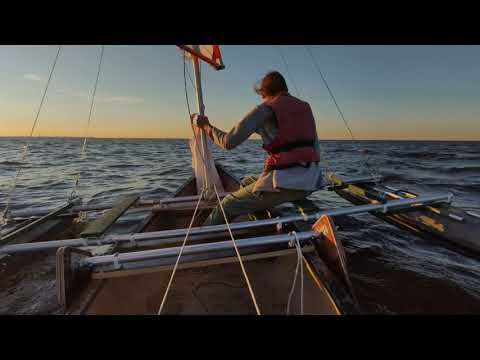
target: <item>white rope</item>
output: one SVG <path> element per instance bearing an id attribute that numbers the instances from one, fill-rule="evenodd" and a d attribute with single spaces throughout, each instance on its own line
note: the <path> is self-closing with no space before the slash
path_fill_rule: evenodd
<path id="1" fill-rule="evenodd" d="M 250 282 L 244 266 L 243 261 L 240 254 L 237 246 L 232 232 L 225 212 L 218 193 L 215 183 L 213 183 L 213 187 L 217 197 L 218 203 L 224 217 L 226 225 L 233 243 L 242 271 L 245 279 L 254 305 L 256 310 L 257 315 L 261 315 L 259 307 L 257 303 L 255 295 Z"/>
<path id="2" fill-rule="evenodd" d="M 289 315 L 291 302 L 293 295 L 299 270 L 300 268 L 300 276 L 301 280 L 300 291 L 300 314 L 303 315 L 304 313 L 304 303 L 303 299 L 304 291 L 304 280 L 303 261 L 303 257 L 301 248 L 299 240 L 297 235 L 295 231 L 292 231 L 290 234 L 294 236 L 295 240 L 291 242 L 291 246 L 295 246 L 297 251 L 297 263 L 295 273 L 291 290 L 289 296 L 288 300 L 287 305 L 286 315 Z"/>
<path id="3" fill-rule="evenodd" d="M 194 211 L 190 224 L 184 239 L 177 258 L 164 295 L 160 306 L 157 315 L 161 314 L 172 283 L 181 257 L 185 247 L 199 207 L 200 202 L 203 198 L 203 195 L 209 190 L 205 187 L 201 192 Z M 252 296 L 253 301 L 258 315 L 260 315 L 260 311 L 256 302 L 248 277 L 246 273 L 232 233 L 230 228 L 218 193 L 215 184 L 213 183 L 214 188 L 219 204 L 221 208 L 227 224 L 228 229 L 241 264 L 242 270 L 246 279 L 248 287 Z M 185 93 L 188 111 L 191 119 L 191 113 L 189 104 L 187 87 L 186 82 L 186 74 L 185 51 L 183 54 L 183 63 L 184 79 Z M 197 137 L 194 130 L 192 124 L 192 129 L 196 142 L 196 146 L 198 147 Z M 205 159 L 202 153 L 200 152 L 204 165 L 206 165 Z"/>
<path id="4" fill-rule="evenodd" d="M 184 239 L 178 256 L 171 275 L 164 295 L 159 309 L 157 315 L 160 315 L 162 311 L 167 297 L 174 277 L 181 257 L 187 241 L 189 236 L 190 231 L 193 225 L 196 215 L 200 203 L 203 198 L 204 190 L 203 190 L 200 195 L 198 200 L 188 229 Z"/>

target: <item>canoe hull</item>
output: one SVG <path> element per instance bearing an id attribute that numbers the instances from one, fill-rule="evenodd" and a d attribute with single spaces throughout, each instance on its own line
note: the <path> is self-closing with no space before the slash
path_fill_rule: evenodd
<path id="1" fill-rule="evenodd" d="M 173 282 L 164 310 L 164 314 L 254 314 L 255 312 L 239 263 L 233 250 L 181 258 L 186 262 L 180 265 Z M 66 301 L 65 314 L 156 314 L 158 310 L 171 274 L 172 264 L 146 263 L 138 269 L 113 271 L 109 273 L 89 273 L 90 279 L 83 284 L 75 285 L 84 288 Z M 298 259 L 296 249 L 284 245 L 242 250 L 242 257 L 260 308 L 263 314 L 285 314 L 288 300 Z M 358 307 L 348 290 L 341 281 L 341 276 L 334 273 L 320 258 L 314 246 L 310 244 L 304 251 L 303 261 L 305 265 L 304 312 L 310 314 L 340 314 L 357 312 Z M 186 227 L 192 215 L 193 210 L 191 205 L 190 209 L 175 209 L 158 213 L 151 217 L 141 231 L 155 231 Z M 239 181 L 220 166 L 216 166 L 226 191 L 232 191 L 239 187 Z M 176 192 L 175 197 L 184 197 L 196 194 L 196 186 L 192 177 Z M 275 226 L 269 226 L 262 229 L 251 229 L 237 237 L 240 238 L 278 233 Z M 299 313 L 299 291 L 297 287 L 292 305 L 292 313 Z M 207 209 L 196 225 L 199 225 L 212 209 Z M 264 216 L 279 215 L 274 211 L 269 214 L 265 212 Z M 222 241 L 230 239 L 227 235 Z"/>
<path id="2" fill-rule="evenodd" d="M 381 219 L 413 234 L 432 241 L 442 241 L 442 244 L 456 251 L 478 256 L 480 252 L 480 218 L 474 216 L 462 209 L 446 204 L 441 204 L 437 206 L 417 207 L 407 211 L 389 213 L 373 212 L 372 214 Z M 333 189 L 339 196 L 356 205 L 374 204 L 398 198 L 399 194 L 403 197 L 416 197 L 417 194 L 400 190 L 394 191 L 380 184 L 368 183 L 347 184 L 343 185 L 341 179 L 335 177 L 337 185 Z"/>

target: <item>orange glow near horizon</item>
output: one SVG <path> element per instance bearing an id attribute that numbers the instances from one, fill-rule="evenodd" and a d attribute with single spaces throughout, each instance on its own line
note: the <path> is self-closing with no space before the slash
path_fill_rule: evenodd
<path id="1" fill-rule="evenodd" d="M 357 139 L 374 140 L 480 140 L 480 115 L 477 96 L 480 86 L 480 47 L 418 46 L 315 46 L 314 52 L 320 57 L 326 76 Z M 190 138 L 192 133 L 189 122 L 185 97 L 183 66 L 179 50 L 174 46 L 112 46 L 105 46 L 105 56 L 96 96 L 89 137 L 108 138 Z M 222 57 L 227 69 L 217 72 L 205 64 L 202 68 L 202 81 L 207 113 L 213 125 L 228 132 L 246 113 L 261 101 L 252 90 L 252 85 L 268 70 L 277 69 L 284 73 L 288 84 L 296 83 L 302 98 L 310 103 L 315 114 L 320 139 L 350 139 L 349 134 L 327 92 L 302 47 L 282 46 L 293 72 L 286 72 L 274 46 L 228 46 L 222 46 Z M 64 46 L 52 79 L 34 136 L 45 137 L 84 137 L 98 61 L 99 46 Z M 44 90 L 56 51 L 56 46 L 0 46 L 0 137 L 23 137 L 29 135 L 38 106 Z M 197 108 L 193 87 L 186 78 L 192 113 Z M 257 56 L 251 57 L 253 48 Z"/>

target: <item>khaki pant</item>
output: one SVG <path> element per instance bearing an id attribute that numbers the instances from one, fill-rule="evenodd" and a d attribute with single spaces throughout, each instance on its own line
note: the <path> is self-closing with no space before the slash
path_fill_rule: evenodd
<path id="1" fill-rule="evenodd" d="M 252 192 L 257 179 L 251 175 L 242 179 L 240 189 L 227 195 L 222 201 L 222 205 L 225 211 L 228 221 L 230 222 L 240 215 L 251 214 L 258 211 L 269 209 L 286 202 L 294 202 L 297 206 L 308 207 L 316 206 L 309 200 L 304 198 L 311 193 L 306 191 L 300 190 L 281 189 L 279 192 Z M 225 219 L 218 204 L 207 219 L 204 225 L 216 225 L 225 223 Z"/>

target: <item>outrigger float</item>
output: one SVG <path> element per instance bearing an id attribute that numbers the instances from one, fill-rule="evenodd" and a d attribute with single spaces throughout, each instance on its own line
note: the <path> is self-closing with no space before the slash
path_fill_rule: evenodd
<path id="1" fill-rule="evenodd" d="M 201 226 L 209 213 L 218 203 L 224 194 L 238 189 L 243 184 L 212 158 L 209 141 L 200 130 L 191 142 L 194 156 L 193 174 L 171 198 L 145 199 L 139 195 L 127 196 L 112 204 L 83 205 L 79 198 L 73 198 L 64 205 L 50 209 L 13 211 L 9 213 L 10 226 L 1 233 L 0 253 L 14 258 L 26 253 L 42 256 L 44 263 L 55 256 L 56 278 L 56 296 L 64 314 L 283 314 L 354 314 L 362 312 L 349 276 L 344 248 L 336 233 L 335 219 L 340 216 L 370 213 L 392 224 L 419 236 L 443 240 L 451 246 L 476 254 L 480 254 L 480 215 L 451 206 L 452 193 L 420 195 L 390 187 L 378 177 L 346 179 L 330 174 L 328 189 L 356 205 L 350 207 L 322 210 L 312 207 L 307 214 L 301 208 L 297 215 L 286 215 L 281 207 L 241 217 L 229 224 L 210 226 Z M 201 91 L 199 59 L 206 61 L 218 69 L 223 68 L 218 46 L 181 45 L 182 50 L 190 54 L 193 63 L 199 112 L 203 114 L 204 109 Z M 145 214 L 128 234 L 119 233 L 119 218 L 137 212 Z M 86 212 L 99 215 L 90 221 L 79 221 Z M 298 277 L 301 289 L 299 296 L 293 296 Z"/>

